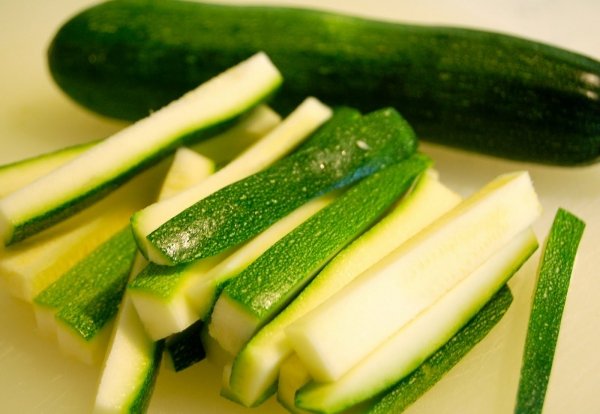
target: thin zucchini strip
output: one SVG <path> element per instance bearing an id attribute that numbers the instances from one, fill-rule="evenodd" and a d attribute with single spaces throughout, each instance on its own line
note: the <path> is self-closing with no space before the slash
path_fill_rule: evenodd
<path id="1" fill-rule="evenodd" d="M 237 400 L 248 406 L 255 405 L 268 396 L 268 392 L 276 381 L 279 370 L 284 361 L 293 351 L 285 335 L 285 328 L 293 322 L 326 300 L 364 271 L 447 211 L 460 202 L 460 197 L 440 183 L 431 171 L 422 176 L 415 187 L 405 196 L 375 225 L 337 255 L 293 301 L 273 320 L 255 334 L 236 356 L 232 366 L 228 387 L 231 393 L 237 395 Z"/>
<path id="2" fill-rule="evenodd" d="M 173 264 L 171 260 L 158 250 L 147 240 L 148 236 L 165 222 L 185 209 L 220 189 L 268 166 L 294 149 L 316 129 L 331 116 L 331 109 L 314 98 L 307 98 L 280 124 L 266 136 L 247 149 L 234 160 L 208 179 L 171 198 L 157 202 L 137 212 L 132 218 L 132 226 L 141 251 L 152 262 L 169 265 Z"/>
<path id="3" fill-rule="evenodd" d="M 25 239 L 82 209 L 110 192 L 138 172 L 170 154 L 180 145 L 212 135 L 223 129 L 272 94 L 281 82 L 281 75 L 264 54 L 259 53 L 208 81 L 162 109 L 111 136 L 58 169 L 0 200 L 0 236 L 6 246 Z"/>
<path id="4" fill-rule="evenodd" d="M 227 164 L 257 142 L 263 138 L 282 122 L 282 117 L 267 105 L 262 104 L 252 110 L 239 121 L 230 128 L 215 136 L 190 146 L 190 149 L 211 160 L 219 167 Z"/>
<path id="5" fill-rule="evenodd" d="M 0 259 L 0 275 L 6 282 L 11 293 L 18 298 L 31 302 L 33 298 L 114 234 L 128 224 L 131 214 L 154 200 L 168 165 L 165 161 L 138 175 L 119 189 L 89 208 L 81 211 L 68 219 L 20 243 L 6 248 Z"/>
<path id="6" fill-rule="evenodd" d="M 407 160 L 383 169 L 364 179 L 349 189 L 328 206 L 300 225 L 276 243 L 241 273 L 227 284 L 218 299 L 211 315 L 209 331 L 228 352 L 237 353 L 255 332 L 275 317 L 310 281 L 323 266 L 345 247 L 380 219 L 393 203 L 408 191 L 418 177 L 430 166 L 431 160 L 425 156 L 415 155 Z"/>
<path id="7" fill-rule="evenodd" d="M 103 364 L 93 409 L 94 414 L 111 414 L 145 412 L 150 402 L 153 389 L 160 367 L 165 341 L 155 341 L 149 337 L 137 313 L 126 290 Z M 161 189 L 159 197 L 166 197 L 174 191 L 173 186 L 180 189 L 194 185 L 214 171 L 212 160 L 181 148 L 176 152 L 174 160 Z M 132 271 L 131 278 L 135 277 L 146 263 L 138 252 L 139 266 Z M 198 171 L 202 171 L 203 175 L 198 175 Z"/>
<path id="8" fill-rule="evenodd" d="M 579 244 L 586 224 L 570 212 L 560 208 L 556 214 L 544 247 L 538 270 L 538 277 L 533 299 L 522 364 L 516 402 L 515 413 L 522 414 L 541 414 L 553 364 L 555 350 L 559 334 L 562 316 L 566 301 L 571 277 Z"/>
<path id="9" fill-rule="evenodd" d="M 72 268 L 35 298 L 35 304 L 45 312 L 52 315 L 55 321 L 58 340 L 62 351 L 68 355 L 72 355 L 82 361 L 90 364 L 99 360 L 103 354 L 109 337 L 111 324 L 117 312 L 130 273 L 136 256 L 136 246 L 128 226 L 126 226 Z"/>
<path id="10" fill-rule="evenodd" d="M 377 397 L 365 414 L 400 414 L 432 387 L 473 348 L 497 325 L 508 310 L 513 300 L 512 295 L 508 286 L 504 286 L 465 326 L 437 351 L 410 374 L 381 395 Z"/>
<path id="11" fill-rule="evenodd" d="M 306 365 L 315 380 L 329 382 L 341 377 L 399 329 L 438 300 L 443 294 L 465 278 L 515 236 L 530 226 L 542 211 L 530 178 L 526 171 L 501 175 L 465 200 L 415 237 L 369 269 L 327 301 L 288 327 L 286 334 L 296 352 Z"/>
<path id="12" fill-rule="evenodd" d="M 296 394 L 296 405 L 301 408 L 324 413 L 336 413 L 369 399 L 384 391 L 418 367 L 424 360 L 434 353 L 464 326 L 516 272 L 538 247 L 538 243 L 530 228 L 514 237 L 511 241 L 501 248 L 475 270 L 391 336 L 340 378 L 335 381 L 327 383 L 310 383 L 299 390 Z"/>
<path id="13" fill-rule="evenodd" d="M 183 211 L 163 224 L 148 236 L 149 241 L 166 257 L 173 263 L 182 263 L 214 255 L 245 242 L 296 208 L 315 197 L 346 186 L 383 168 L 407 158 L 415 152 L 417 144 L 414 132 L 402 117 L 392 108 L 384 108 L 336 127 L 322 128 L 299 150 L 262 171 L 221 189 Z"/>
<path id="14" fill-rule="evenodd" d="M 156 340 L 184 331 L 199 319 L 207 320 L 222 287 L 230 279 L 235 277 L 275 243 L 307 219 L 326 206 L 332 201 L 333 197 L 327 195 L 308 202 L 274 224 L 238 249 L 196 261 L 175 266 L 162 266 L 151 263 L 130 283 L 128 289 L 134 304 L 150 336 Z"/>
<path id="15" fill-rule="evenodd" d="M 94 145 L 96 142 L 91 142 L 67 147 L 54 151 L 0 166 L 0 198 L 30 183 L 69 161 Z"/>

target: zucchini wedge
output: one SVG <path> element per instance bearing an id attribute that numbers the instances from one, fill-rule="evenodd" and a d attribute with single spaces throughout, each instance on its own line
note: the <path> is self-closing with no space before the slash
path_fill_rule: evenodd
<path id="1" fill-rule="evenodd" d="M 268 168 L 224 188 L 203 199 L 166 222 L 148 235 L 149 242 L 173 263 L 182 263 L 217 254 L 242 243 L 256 235 L 300 205 L 317 196 L 348 185 L 385 167 L 403 160 L 415 152 L 417 144 L 413 130 L 395 110 L 388 108 L 376 111 L 361 117 L 350 116 L 350 122 L 331 123 L 320 129 L 297 151 Z"/>
<path id="2" fill-rule="evenodd" d="M 515 413 L 522 414 L 537 414 L 542 412 L 547 388 L 551 373 L 554 359 L 554 354 L 559 335 L 561 321 L 578 248 L 586 224 L 580 219 L 566 210 L 559 208 L 556 214 L 544 247 L 538 270 L 538 277 L 534 294 L 524 351 L 520 379 L 517 394 Z"/>
<path id="3" fill-rule="evenodd" d="M 141 251 L 152 262 L 169 265 L 173 264 L 171 260 L 158 250 L 146 238 L 164 223 L 187 208 L 218 190 L 266 167 L 287 154 L 331 116 L 331 109 L 314 98 L 308 98 L 280 124 L 266 136 L 247 149 L 232 162 L 228 164 L 207 180 L 173 197 L 158 202 L 146 207 L 133 215 L 131 222 Z"/>
<path id="4" fill-rule="evenodd" d="M 480 266 L 405 325 L 395 332 L 368 355 L 337 380 L 329 383 L 310 383 L 300 389 L 296 394 L 295 400 L 298 407 L 311 411 L 326 413 L 336 413 L 369 399 L 384 391 L 414 370 L 425 360 L 454 336 L 465 323 L 473 317 L 512 276 L 538 247 L 536 237 L 530 229 L 526 229 L 497 251 Z"/>
<path id="5" fill-rule="evenodd" d="M 300 225 L 276 243 L 224 287 L 212 311 L 209 331 L 229 353 L 237 353 L 248 340 L 263 326 L 275 317 L 312 279 L 320 269 L 340 251 L 380 219 L 395 201 L 407 192 L 417 179 L 431 165 L 431 159 L 419 154 L 404 161 L 383 169 L 362 180 L 344 193 L 332 203 Z"/>
<path id="6" fill-rule="evenodd" d="M 315 380 L 329 382 L 341 377 L 393 334 L 442 297 L 444 293 L 455 286 L 519 233 L 528 228 L 540 214 L 541 208 L 529 176 L 527 172 L 516 172 L 499 176 L 444 215 L 433 224 L 369 269 L 327 301 L 290 325 L 286 330 L 287 337 Z"/>
<path id="7" fill-rule="evenodd" d="M 202 81 L 257 51 L 265 51 L 287 80 L 273 102 L 275 109 L 284 113 L 307 95 L 317 96 L 330 106 L 349 105 L 365 112 L 384 106 L 394 107 L 407 118 L 420 137 L 437 143 L 492 155 L 533 162 L 569 165 L 597 162 L 600 158 L 600 62 L 585 56 L 524 38 L 472 29 L 405 24 L 401 22 L 378 21 L 326 11 L 262 5 L 216 4 L 210 2 L 123 0 L 92 7 L 75 16 L 58 30 L 48 51 L 50 72 L 58 85 L 77 102 L 97 112 L 114 117 L 140 118 Z M 110 59 L 102 60 L 93 58 L 108 55 Z"/>
<path id="8" fill-rule="evenodd" d="M 281 82 L 281 75 L 264 54 L 259 53 L 202 84 L 179 99 L 101 142 L 63 166 L 0 200 L 0 236 L 5 246 L 21 241 L 46 228 L 68 217 L 109 193 L 137 173 L 155 163 L 174 151 L 180 145 L 212 135 L 223 129 L 272 94 Z"/>
<path id="9" fill-rule="evenodd" d="M 188 188 L 191 182 L 195 184 L 202 181 L 215 172 L 216 168 L 215 162 L 211 159 L 205 157 L 192 150 L 185 147 L 181 147 L 176 151 L 168 172 L 162 184 L 160 191 L 158 195 L 158 199 L 163 199 L 168 198 Z"/>
<path id="10" fill-rule="evenodd" d="M 299 318 L 325 301 L 362 272 L 374 264 L 441 215 L 456 205 L 460 201 L 460 197 L 440 183 L 433 172 L 429 171 L 421 177 L 416 185 L 408 194 L 401 198 L 381 220 L 333 258 L 306 288 L 279 314 L 270 322 L 256 333 L 234 358 L 228 387 L 241 403 L 248 406 L 254 406 L 267 396 L 276 381 L 279 370 L 285 359 L 293 353 L 285 334 L 285 328 Z"/>

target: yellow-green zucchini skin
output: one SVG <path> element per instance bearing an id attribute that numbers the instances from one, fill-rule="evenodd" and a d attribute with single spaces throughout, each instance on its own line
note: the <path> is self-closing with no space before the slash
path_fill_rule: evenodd
<path id="1" fill-rule="evenodd" d="M 370 20 L 320 11 L 279 7 L 226 5 L 164 0 L 125 0 L 104 3 L 84 11 L 67 22 L 56 34 L 48 53 L 50 71 L 58 85 L 80 104 L 107 116 L 135 119 L 157 109 L 193 86 L 258 51 L 265 51 L 284 75 L 285 83 L 274 104 L 284 112 L 298 104 L 305 96 L 313 95 L 330 105 L 344 104 L 368 111 L 384 106 L 392 106 L 399 110 L 425 139 L 478 152 L 520 160 L 563 165 L 585 164 L 597 161 L 600 155 L 600 63 L 585 56 L 529 40 L 491 32 L 445 27 L 420 26 Z"/>

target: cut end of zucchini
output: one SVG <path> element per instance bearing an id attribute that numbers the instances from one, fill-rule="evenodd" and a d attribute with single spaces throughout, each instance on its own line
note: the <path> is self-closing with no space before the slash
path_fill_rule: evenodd
<path id="1" fill-rule="evenodd" d="M 214 161 L 199 154 L 187 148 L 183 147 L 177 149 L 167 175 L 164 181 L 159 194 L 159 199 L 166 199 L 190 187 L 190 182 L 199 182 L 214 172 L 216 168 Z"/>
<path id="2" fill-rule="evenodd" d="M 162 339 L 177 332 L 182 331 L 192 324 L 197 319 L 196 315 L 192 312 L 185 300 L 178 298 L 172 301 L 157 297 L 139 290 L 130 289 L 128 292 L 148 334 L 155 341 Z"/>
<path id="3" fill-rule="evenodd" d="M 156 374 L 158 370 L 162 354 L 163 342 L 152 341 L 146 334 L 129 299 L 125 296 L 108 348 L 96 394 L 93 410 L 93 414 L 108 414 L 120 412 L 137 412 L 147 405 Z"/>
<path id="4" fill-rule="evenodd" d="M 296 395 L 297 391 L 310 382 L 312 379 L 308 371 L 295 353 L 285 360 L 281 366 L 278 382 L 277 391 L 277 401 L 286 409 L 294 414 L 308 414 L 311 413 L 296 406 Z"/>
<path id="5" fill-rule="evenodd" d="M 235 300 L 233 300 L 226 295 L 221 294 L 218 299 L 211 315 L 211 321 L 209 325 L 209 332 L 225 350 L 235 355 L 241 350 L 243 346 L 256 330 L 260 322 L 258 318 L 248 313 L 248 311 Z"/>
<path id="6" fill-rule="evenodd" d="M 71 326 L 66 326 L 60 323 L 57 324 L 57 338 L 61 351 L 66 355 L 71 356 L 84 363 L 89 365 L 93 365 L 97 364 L 103 360 L 110 338 L 112 331 L 113 323 L 111 322 L 102 327 L 100 331 L 90 339 L 83 338 L 80 333 L 73 330 Z"/>

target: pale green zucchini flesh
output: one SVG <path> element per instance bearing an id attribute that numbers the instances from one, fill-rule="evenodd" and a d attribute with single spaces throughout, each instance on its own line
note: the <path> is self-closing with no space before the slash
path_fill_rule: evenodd
<path id="1" fill-rule="evenodd" d="M 307 410 L 325 413 L 337 413 L 377 395 L 410 373 L 452 337 L 469 320 L 476 314 L 522 265 L 537 248 L 537 241 L 532 231 L 528 229 L 513 238 L 510 242 L 501 248 L 475 270 L 383 342 L 371 353 L 355 365 L 337 380 L 329 383 L 310 383 L 296 393 L 296 405 Z"/>
<path id="2" fill-rule="evenodd" d="M 501 175 L 461 203 L 419 234 L 372 267 L 323 304 L 289 326 L 286 333 L 294 349 L 317 381 L 332 381 L 341 377 L 394 333 L 473 271 L 495 252 L 522 231 L 529 227 L 540 214 L 540 205 L 528 174 L 524 172 Z"/>
<path id="3" fill-rule="evenodd" d="M 288 412 L 295 414 L 308 414 L 309 412 L 296 406 L 295 400 L 296 392 L 311 381 L 310 374 L 296 354 L 291 354 L 281 365 L 277 385 L 277 400 Z"/>
<path id="4" fill-rule="evenodd" d="M 158 340 L 182 331 L 199 319 L 192 306 L 188 303 L 185 292 L 190 280 L 195 277 L 202 278 L 213 268 L 226 258 L 227 254 L 223 254 L 204 259 L 196 263 L 184 264 L 176 266 L 162 266 L 150 263 L 128 284 L 128 292 L 144 326 L 151 338 Z"/>
<path id="5" fill-rule="evenodd" d="M 190 141 L 210 136 L 223 129 L 269 96 L 281 84 L 281 75 L 265 55 L 258 53 L 203 84 L 160 110 L 109 137 L 57 169 L 0 200 L 0 235 L 5 245 L 16 243 L 66 218 L 104 196 L 138 172 L 150 166 L 174 151 L 177 147 Z"/>
<path id="6" fill-rule="evenodd" d="M 94 142 L 71 146 L 51 152 L 0 166 L 0 198 L 28 184 L 64 164 L 95 144 Z"/>
<path id="7" fill-rule="evenodd" d="M 411 373 L 375 399 L 369 408 L 363 414 L 400 414 L 432 387 L 492 330 L 500 321 L 511 305 L 513 298 L 509 288 L 505 286 L 456 334 L 446 343 Z"/>
<path id="8" fill-rule="evenodd" d="M 262 104 L 253 109 L 238 122 L 218 135 L 202 141 L 189 147 L 193 151 L 212 160 L 219 168 L 229 162 L 265 136 L 281 123 L 282 119 L 280 115 L 266 105 Z"/>
<path id="9" fill-rule="evenodd" d="M 168 330 L 175 322 L 183 318 L 188 321 L 193 315 L 181 316 L 186 310 L 185 303 L 166 303 L 168 297 L 174 295 L 176 290 L 182 286 L 181 269 L 176 267 L 167 267 L 163 269 L 149 262 L 142 270 L 133 277 L 129 285 L 128 293 L 150 337 L 155 340 L 161 339 L 172 332 Z M 215 170 L 214 162 L 199 154 L 186 148 L 179 148 L 175 154 L 173 162 L 165 179 L 159 196 L 159 200 L 174 196 L 179 193 L 208 179 Z M 202 266 L 208 268 L 213 266 L 218 262 L 213 258 Z M 148 320 L 148 308 L 159 321 L 152 319 Z M 183 329 L 189 325 L 176 325 L 175 331 Z M 163 270 L 159 273 L 157 269 Z"/>
<path id="10" fill-rule="evenodd" d="M 162 357 L 164 341 L 155 342 L 148 337 L 139 319 L 133 306 L 125 295 L 109 347 L 107 355 L 104 362 L 92 412 L 96 414 L 139 413 L 145 412 L 149 404 L 151 394 Z"/>
<path id="11" fill-rule="evenodd" d="M 458 203 L 461 198 L 440 183 L 431 171 L 421 177 L 415 187 L 405 196 L 376 224 L 333 258 L 315 278 L 286 308 L 264 327 L 258 331 L 236 356 L 232 366 L 229 388 L 236 394 L 238 400 L 249 406 L 256 405 L 277 380 L 279 369 L 287 357 L 293 353 L 284 331 L 287 326 L 326 300 L 357 276 Z"/>
<path id="12" fill-rule="evenodd" d="M 205 157 L 185 147 L 181 147 L 176 151 L 168 172 L 164 180 L 159 193 L 158 198 L 163 199 L 171 197 L 189 187 L 191 182 L 196 183 L 200 182 L 213 173 L 216 168 L 215 162 L 211 159 Z"/>
<path id="13" fill-rule="evenodd" d="M 578 248 L 585 226 L 583 221 L 571 213 L 559 207 L 544 246 L 538 270 L 538 277 L 534 294 L 524 351 L 515 409 L 515 413 L 522 414 L 537 414 L 542 412 L 543 407 L 554 360 L 554 354 L 559 335 L 562 316 L 566 302 L 570 281 L 574 266 Z"/>
<path id="14" fill-rule="evenodd" d="M 266 167 L 295 149 L 298 145 L 302 141 L 331 116 L 331 109 L 314 98 L 307 98 L 280 124 L 272 130 L 267 135 L 245 150 L 234 160 L 208 179 L 171 198 L 157 202 L 135 213 L 132 219 L 132 226 L 141 251 L 151 261 L 160 264 L 171 265 L 173 261 L 157 249 L 146 238 L 169 219 L 218 190 Z"/>

